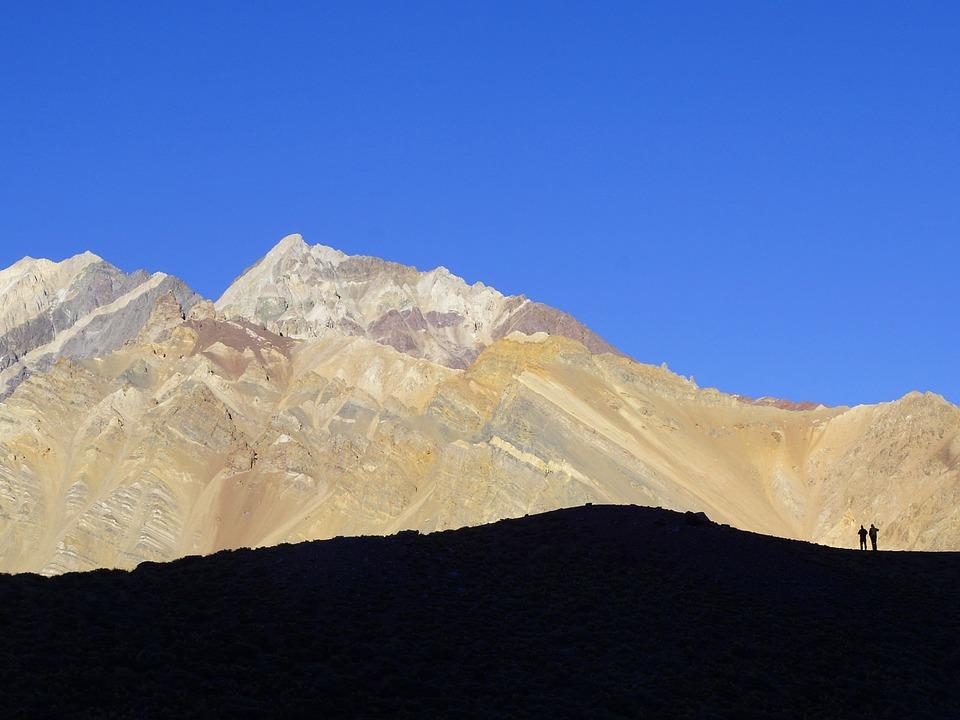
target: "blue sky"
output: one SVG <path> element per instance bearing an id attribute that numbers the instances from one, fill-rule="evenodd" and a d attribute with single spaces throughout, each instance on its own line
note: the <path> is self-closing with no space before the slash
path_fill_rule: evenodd
<path id="1" fill-rule="evenodd" d="M 301 231 L 307 240 L 428 268 L 442 264 L 459 275 L 562 307 L 640 361 L 661 363 L 721 390 L 842 404 L 890 400 L 912 389 L 930 389 L 960 402 L 958 291 L 960 221 L 960 7 L 956 3 L 833 2 L 496 3 L 8 3 L 0 27 L 0 266 L 27 254 L 58 259 L 90 248 L 123 269 L 165 270 L 213 298 L 285 233 Z"/>

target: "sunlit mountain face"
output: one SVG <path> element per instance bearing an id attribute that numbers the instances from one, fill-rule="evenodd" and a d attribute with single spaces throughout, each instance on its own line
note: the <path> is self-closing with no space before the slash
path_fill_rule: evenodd
<path id="1" fill-rule="evenodd" d="M 704 512 L 716 521 L 760 533 L 856 548 L 859 525 L 877 525 L 882 549 L 960 549 L 960 410 L 936 395 L 913 393 L 893 402 L 848 408 L 752 399 L 699 387 L 690 379 L 629 359 L 567 314 L 520 296 L 506 296 L 480 283 L 469 285 L 442 268 L 425 272 L 374 258 L 350 256 L 288 235 L 212 304 L 164 273 L 124 273 L 89 253 L 59 263 L 25 258 L 0 274 L 0 568 L 49 574 L 106 567 L 132 568 L 142 561 L 346 535 L 388 535 L 407 528 L 432 532 L 590 503 L 635 504 Z"/>

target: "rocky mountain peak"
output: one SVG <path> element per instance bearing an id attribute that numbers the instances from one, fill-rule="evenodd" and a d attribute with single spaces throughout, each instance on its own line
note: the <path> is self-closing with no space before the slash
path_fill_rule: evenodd
<path id="1" fill-rule="evenodd" d="M 91 252 L 84 252 L 59 262 L 43 259 L 25 258 L 0 272 L 0 400 L 11 392 L 33 372 L 45 370 L 62 357 L 88 357 L 105 353 L 136 337 L 150 316 L 154 303 L 168 291 L 175 292 L 180 303 L 190 306 L 199 298 L 181 282 L 163 273 L 148 274 L 143 271 L 125 273 Z"/>
<path id="2" fill-rule="evenodd" d="M 316 262 L 330 264 L 337 264 L 349 256 L 338 250 L 321 244 L 313 245 L 307 244 L 300 233 L 293 233 L 282 238 L 264 257 L 259 264 L 264 264 L 270 266 L 280 262 L 292 260 L 301 263 Z"/>
<path id="3" fill-rule="evenodd" d="M 283 253 L 293 250 L 301 250 L 305 251 L 310 249 L 300 233 L 292 233 L 283 237 L 268 254 Z"/>
<path id="4" fill-rule="evenodd" d="M 960 505 L 960 410 L 932 393 L 912 393 L 884 405 L 837 408 L 728 395 L 668 371 L 626 359 L 569 315 L 521 296 L 506 296 L 481 283 L 469 284 L 442 267 L 426 271 L 372 257 L 349 255 L 290 234 L 238 279 L 214 306 L 163 272 L 127 274 L 87 253 L 63 262 L 27 260 L 0 273 L 0 390 L 0 569 L 52 573 L 165 559 L 220 549 L 347 534 L 391 533 L 407 527 L 430 531 L 584 503 L 644 504 L 705 511 L 722 522 L 763 532 L 850 546 L 860 522 L 877 522 L 887 548 L 957 549 L 960 545 L 956 508 Z"/>
<path id="5" fill-rule="evenodd" d="M 471 285 L 442 266 L 423 273 L 416 268 L 367 256 L 350 256 L 328 246 L 307 244 L 299 234 L 287 235 L 260 261 L 234 282 L 217 302 L 217 310 L 227 317 L 247 318 L 281 335 L 303 339 L 324 337 L 332 333 L 366 337 L 409 354 L 456 368 L 466 367 L 484 347 L 515 330 L 530 334 L 541 331 L 575 338 L 595 352 L 615 352 L 613 348 L 568 315 L 520 296 L 506 296 L 480 282 Z"/>

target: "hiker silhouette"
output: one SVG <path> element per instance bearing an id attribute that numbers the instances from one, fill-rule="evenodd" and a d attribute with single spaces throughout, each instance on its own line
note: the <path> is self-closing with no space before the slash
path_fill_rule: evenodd
<path id="1" fill-rule="evenodd" d="M 869 531 L 869 535 L 871 542 L 873 551 L 877 550 L 878 529 L 872 523 Z"/>
<path id="2" fill-rule="evenodd" d="M 867 550 L 867 545 L 866 540 L 868 533 L 862 524 L 858 532 L 860 543 L 860 550 Z"/>

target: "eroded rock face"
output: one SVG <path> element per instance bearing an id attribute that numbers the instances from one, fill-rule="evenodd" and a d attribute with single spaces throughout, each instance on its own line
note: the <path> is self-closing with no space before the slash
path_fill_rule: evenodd
<path id="1" fill-rule="evenodd" d="M 157 299 L 168 292 L 173 294 L 179 304 L 189 307 L 200 298 L 177 279 L 160 273 L 150 275 L 143 271 L 126 274 L 89 252 L 58 263 L 26 257 L 0 274 L 0 400 L 31 374 L 46 369 L 60 357 L 83 358 L 110 352 L 136 336 L 149 316 Z"/>
<path id="2" fill-rule="evenodd" d="M 308 341 L 283 337 L 246 321 L 226 321 L 204 314 L 151 335 L 158 340 L 126 345 L 102 358 L 60 362 L 25 381 L 0 408 L 0 570 L 54 573 L 103 567 L 132 567 L 140 561 L 349 534 L 388 534 L 408 528 L 429 532 L 590 502 L 652 505 L 707 512 L 712 519 L 760 532 L 850 546 L 860 521 L 879 524 L 883 548 L 960 548 L 960 527 L 956 521 L 960 410 L 933 395 L 912 395 L 889 405 L 797 411 L 753 404 L 697 385 L 668 371 L 589 349 L 560 336 L 514 334 L 491 345 L 465 370 L 452 369 L 359 337 L 333 335 Z M 148 327 L 173 319 L 169 298 L 160 303 Z"/>
<path id="3" fill-rule="evenodd" d="M 287 238 L 228 290 L 216 308 L 168 275 L 125 274 L 88 254 L 60 263 L 26 260 L 0 273 L 0 342 L 17 357 L 0 371 L 8 397 L 0 402 L 0 571 L 59 572 L 136 564 L 222 549 L 348 535 L 459 527 L 590 502 L 650 505 L 699 512 L 743 529 L 853 547 L 859 523 L 879 525 L 882 548 L 960 550 L 960 410 L 936 395 L 911 394 L 895 402 L 847 409 L 734 396 L 698 387 L 692 380 L 607 352 L 604 342 L 558 310 L 462 281 L 441 270 L 425 273 L 372 258 L 353 258 L 295 237 Z"/>
<path id="4" fill-rule="evenodd" d="M 270 253 L 238 279 L 217 302 L 217 309 L 228 317 L 242 317 L 260 323 L 274 332 L 302 339 L 323 337 L 333 333 L 363 336 L 416 357 L 422 357 L 453 368 L 466 368 L 483 348 L 516 329 L 529 334 L 542 331 L 577 339 L 594 352 L 618 352 L 567 314 L 520 296 L 506 296 L 479 282 L 471 286 L 441 267 L 427 272 L 371 257 L 349 256 L 328 247 L 307 245 L 298 234 L 284 238 Z"/>
<path id="5" fill-rule="evenodd" d="M 147 277 L 145 273 L 127 275 L 90 254 L 85 253 L 59 263 L 25 258 L 0 273 L 0 371 L 18 363 L 19 358 L 38 347 L 51 341 L 59 333 L 70 328 L 79 319 L 99 307 L 110 302 L 143 282 Z"/>

